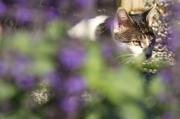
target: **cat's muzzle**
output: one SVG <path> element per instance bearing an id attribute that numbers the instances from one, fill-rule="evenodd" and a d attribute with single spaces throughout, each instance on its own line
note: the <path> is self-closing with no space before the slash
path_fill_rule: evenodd
<path id="1" fill-rule="evenodd" d="M 145 48 L 143 51 L 146 59 L 147 59 L 151 58 L 152 54 L 152 48 L 148 47 L 149 48 Z"/>
<path id="2" fill-rule="evenodd" d="M 152 54 L 153 53 L 149 54 L 145 54 L 146 59 L 147 59 L 151 58 Z"/>

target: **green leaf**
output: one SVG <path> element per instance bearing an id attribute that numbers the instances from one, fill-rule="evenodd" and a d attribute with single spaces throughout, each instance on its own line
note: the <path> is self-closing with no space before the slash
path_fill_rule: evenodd
<path id="1" fill-rule="evenodd" d="M 29 37 L 27 33 L 23 32 L 19 32 L 15 34 L 13 40 L 12 38 L 13 43 L 13 47 L 19 51 L 24 52 L 22 53 L 26 53 L 29 52 L 32 47 L 31 41 L 32 42 Z"/>
<path id="2" fill-rule="evenodd" d="M 15 110 L 15 113 L 11 113 L 11 115 L 0 115 L 0 119 L 26 119 L 24 118 L 29 119 L 42 119 L 42 117 L 39 117 L 41 116 L 34 114 L 36 113 L 32 113 L 34 112 L 29 109 L 23 108 L 21 109 L 19 109 Z"/>
<path id="3" fill-rule="evenodd" d="M 120 117 L 122 117 L 122 119 L 133 119 L 131 118 L 136 119 L 145 119 L 144 111 L 143 111 L 141 107 L 140 109 L 140 106 L 134 103 L 124 103 L 121 107 Z"/>
<path id="4" fill-rule="evenodd" d="M 86 119 L 100 119 L 100 115 L 97 113 L 89 113 L 86 117 Z"/>
<path id="5" fill-rule="evenodd" d="M 45 44 L 41 44 L 37 47 L 37 51 L 38 55 L 44 54 L 47 55 L 55 53 L 55 49 L 57 49 L 51 44 L 49 44 L 45 43 L 47 44 L 43 43 Z"/>
<path id="6" fill-rule="evenodd" d="M 64 34 L 65 34 L 66 28 L 66 23 L 62 21 L 60 23 L 59 20 L 55 20 L 55 21 L 49 23 L 47 27 L 46 32 L 47 37 L 51 39 L 52 40 L 60 40 L 60 37 L 61 39 Z"/>
<path id="7" fill-rule="evenodd" d="M 95 44 L 91 45 L 92 46 L 91 49 L 88 50 L 86 57 L 86 61 L 84 65 L 83 70 L 82 69 L 84 77 L 87 79 L 87 83 L 92 87 L 96 86 L 95 87 L 97 86 L 95 85 L 98 85 L 97 81 L 100 80 L 101 76 L 101 75 L 103 72 L 104 68 L 104 64 L 103 60 L 101 56 L 100 50 L 98 49 L 97 45 L 93 45 Z"/>
<path id="8" fill-rule="evenodd" d="M 36 59 L 33 65 L 34 72 L 33 70 L 33 72 L 37 74 L 42 74 L 46 72 L 52 71 L 54 69 L 54 65 L 52 61 L 50 59 L 46 58 L 42 59 L 44 58 L 40 59 L 42 58 L 37 58 L 39 59 Z"/>
<path id="9" fill-rule="evenodd" d="M 130 69 L 125 67 L 121 67 L 121 68 L 119 71 L 107 69 L 101 77 L 104 77 L 101 79 L 97 79 L 95 83 L 94 81 L 95 87 L 96 85 L 95 89 L 99 91 L 103 94 L 110 100 L 114 103 L 117 103 L 122 102 L 125 100 L 129 99 L 129 98 L 138 100 L 142 98 L 144 93 L 143 88 L 143 81 L 141 80 L 140 79 L 137 73 Z"/>
<path id="10" fill-rule="evenodd" d="M 0 102 L 7 100 L 14 96 L 16 93 L 16 89 L 12 84 L 8 84 L 2 81 L 2 79 L 0 79 Z"/>
<path id="11" fill-rule="evenodd" d="M 128 67 L 122 67 L 120 72 L 118 74 L 119 79 L 118 80 L 118 85 L 117 83 L 115 84 L 119 87 L 119 91 L 123 92 L 124 94 L 134 98 L 142 98 L 144 92 L 143 89 L 143 85 L 144 81 L 141 81 L 143 80 L 139 77 L 139 73 L 138 73 L 134 70 L 132 70 Z"/>
<path id="12" fill-rule="evenodd" d="M 151 81 L 149 88 L 150 93 L 155 96 L 159 94 L 160 94 L 165 91 L 165 88 L 162 81 L 160 79 L 156 77 L 157 78 L 155 78 L 152 80 Z"/>
<path id="13" fill-rule="evenodd" d="M 55 44 L 48 44 L 47 42 L 43 41 L 35 43 L 33 49 L 31 49 L 31 54 L 35 59 L 40 58 L 42 59 L 42 57 L 44 58 L 47 57 L 45 58 L 52 57 L 54 55 L 55 55 L 57 49 L 56 48 L 54 45 Z"/>

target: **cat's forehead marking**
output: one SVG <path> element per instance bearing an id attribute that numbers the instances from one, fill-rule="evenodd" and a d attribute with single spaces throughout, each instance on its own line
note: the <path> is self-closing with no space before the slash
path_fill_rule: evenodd
<path id="1" fill-rule="evenodd" d="M 149 46 L 149 38 L 146 36 L 145 35 L 146 46 Z"/>
<path id="2" fill-rule="evenodd" d="M 149 40 L 148 36 L 144 35 L 146 36 L 142 36 L 144 37 L 140 40 L 141 42 L 141 46 L 143 49 L 148 47 L 150 44 L 150 38 Z"/>
<path id="3" fill-rule="evenodd" d="M 113 31 L 115 34 L 118 33 L 122 33 L 120 32 L 125 31 L 129 28 L 123 26 L 122 25 L 120 29 L 115 29 L 114 27 Z"/>

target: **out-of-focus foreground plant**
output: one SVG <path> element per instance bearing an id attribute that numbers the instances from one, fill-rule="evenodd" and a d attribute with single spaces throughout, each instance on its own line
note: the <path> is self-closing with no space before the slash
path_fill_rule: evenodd
<path id="1" fill-rule="evenodd" d="M 83 40 L 69 38 L 66 34 L 66 32 L 70 24 L 62 18 L 57 18 L 54 12 L 50 11 L 49 10 L 46 15 L 50 15 L 54 19 L 48 19 L 47 26 L 44 26 L 42 31 L 35 30 L 27 31 L 17 31 L 10 35 L 1 35 L 0 38 L 0 119 L 22 119 L 26 118 L 31 119 L 162 119 L 166 119 L 171 114 L 169 111 L 169 105 L 165 97 L 163 97 L 165 93 L 165 86 L 163 81 L 164 77 L 155 76 L 150 83 L 146 83 L 144 79 L 140 77 L 139 73 L 135 68 L 112 61 L 117 53 L 113 46 L 105 43 L 93 42 L 87 40 Z M 32 97 L 32 90 L 45 87 L 49 90 L 50 96 L 45 101 L 40 103 L 34 102 L 33 98 L 39 98 L 37 97 Z M 22 16 L 25 24 L 29 19 L 33 19 L 30 14 L 27 16 L 22 12 L 23 11 L 28 11 L 23 9 L 22 11 L 18 12 L 16 17 L 21 18 Z M 75 2 L 85 5 L 86 3 L 78 1 Z"/>

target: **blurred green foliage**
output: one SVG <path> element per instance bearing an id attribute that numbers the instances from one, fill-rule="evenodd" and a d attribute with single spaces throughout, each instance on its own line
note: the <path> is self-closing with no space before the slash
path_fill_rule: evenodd
<path id="1" fill-rule="evenodd" d="M 166 104 L 160 101 L 158 96 L 164 92 L 164 88 L 163 84 L 160 79 L 161 78 L 156 77 L 148 84 L 146 84 L 145 80 L 141 78 L 137 69 L 131 66 L 121 64 L 118 68 L 109 67 L 102 56 L 99 45 L 101 45 L 96 42 L 84 41 L 86 49 L 86 58 L 81 69 L 79 69 L 81 74 L 85 79 L 87 86 L 87 90 L 94 94 L 90 101 L 84 101 L 85 105 L 84 105 L 83 109 L 79 109 L 79 117 L 83 119 L 160 119 L 162 114 L 166 109 Z M 65 35 L 66 27 L 63 22 L 55 21 L 49 24 L 44 32 L 40 36 L 36 37 L 30 32 L 18 32 L 13 35 L 8 37 L 4 37 L 0 42 L 8 42 L 7 44 L 3 43 L 3 48 L 5 44 L 5 50 L 2 56 L 7 56 L 8 50 L 12 50 L 21 54 L 27 55 L 31 60 L 30 68 L 31 69 L 27 70 L 33 73 L 34 77 L 39 76 L 47 72 L 57 70 L 58 63 L 57 60 L 59 51 L 63 42 L 70 42 L 67 40 L 63 40 Z M 22 91 L 22 89 L 16 87 L 14 83 L 5 81 L 9 79 L 11 74 L 8 73 L 2 77 L 0 81 L 0 107 L 5 100 L 10 104 L 17 101 L 20 105 L 9 110 L 4 114 L 0 108 L 0 119 L 41 119 L 45 117 L 41 115 L 48 115 L 47 111 L 45 107 L 51 106 L 52 110 L 56 110 L 61 111 L 56 106 L 52 107 L 51 103 L 48 102 L 42 105 L 35 104 L 37 105 L 28 107 L 26 103 L 28 99 L 21 96 L 25 95 L 28 97 L 30 89 Z M 60 119 L 64 119 L 67 117 L 55 117 Z M 61 93 L 61 92 L 53 92 L 54 95 Z M 59 105 L 57 101 L 55 105 Z M 73 119 L 76 117 L 70 117 Z"/>
<path id="2" fill-rule="evenodd" d="M 90 107 L 93 106 L 92 110 L 87 112 L 87 119 L 133 119 L 152 119 L 156 118 L 158 119 L 160 115 L 154 115 L 151 110 L 155 109 L 157 105 L 157 113 L 159 114 L 163 111 L 164 107 L 160 108 L 158 106 L 167 105 L 158 101 L 158 96 L 165 91 L 163 83 L 158 77 L 154 77 L 150 83 L 146 82 L 139 74 L 137 68 L 131 66 L 135 66 L 135 64 L 131 65 L 121 65 L 118 69 L 114 69 L 106 65 L 101 55 L 98 45 L 92 43 L 89 47 L 87 55 L 85 64 L 82 71 L 90 90 L 96 93 L 101 95 L 101 98 L 97 101 L 95 98 L 94 102 L 90 102 Z M 136 66 L 141 64 L 137 62 Z M 152 115 L 154 116 L 148 116 Z"/>
<path id="3" fill-rule="evenodd" d="M 9 99 L 15 95 L 17 90 L 16 89 L 14 86 L 15 85 L 5 83 L 4 80 L 3 82 L 1 78 L 0 81 L 0 102 L 2 102 Z"/>

